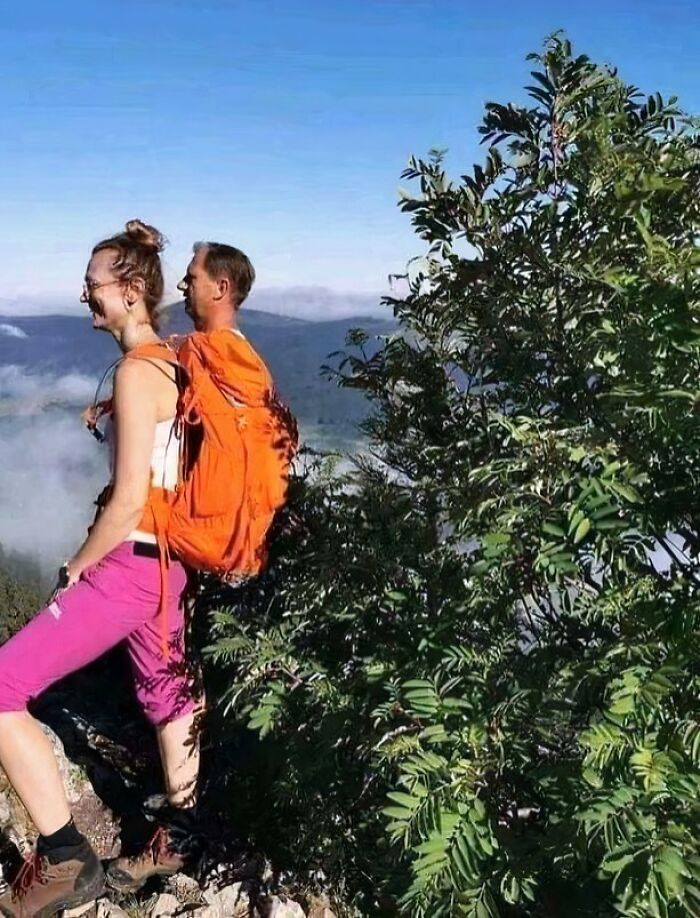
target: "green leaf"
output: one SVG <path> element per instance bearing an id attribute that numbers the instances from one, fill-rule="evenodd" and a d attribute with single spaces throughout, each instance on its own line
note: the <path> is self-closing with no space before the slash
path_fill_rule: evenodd
<path id="1" fill-rule="evenodd" d="M 565 531 L 560 527 L 552 523 L 545 521 L 542 525 L 543 531 L 558 538 L 565 538 Z"/>
<path id="2" fill-rule="evenodd" d="M 405 793 L 399 792 L 387 792 L 387 797 L 403 807 L 405 807 L 411 810 L 416 809 L 420 804 L 420 799 Z"/>
<path id="3" fill-rule="evenodd" d="M 602 869 L 606 872 L 612 874 L 618 874 L 627 866 L 633 862 L 637 854 L 636 849 L 624 848 L 612 852 L 604 858 L 602 865 Z"/>
<path id="4" fill-rule="evenodd" d="M 582 541 L 589 532 L 591 528 L 591 522 L 588 518 L 584 518 L 579 523 L 575 531 L 573 538 L 574 543 L 576 544 Z"/>
<path id="5" fill-rule="evenodd" d="M 659 862 L 665 865 L 676 873 L 689 878 L 691 874 L 684 860 L 675 848 L 668 846 L 664 846 L 659 853 Z"/>
<path id="6" fill-rule="evenodd" d="M 380 811 L 385 815 L 399 821 L 407 821 L 411 819 L 413 814 L 412 809 L 407 809 L 400 807 L 385 807 Z"/>

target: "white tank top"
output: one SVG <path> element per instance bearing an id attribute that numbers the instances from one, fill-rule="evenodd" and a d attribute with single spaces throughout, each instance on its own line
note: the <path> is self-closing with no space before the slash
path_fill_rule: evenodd
<path id="1" fill-rule="evenodd" d="M 155 429 L 154 443 L 151 458 L 151 486 L 173 491 L 177 485 L 179 468 L 181 442 L 176 430 L 175 417 L 157 423 Z M 156 537 L 152 534 L 135 529 L 125 539 L 156 544 Z M 114 475 L 114 446 L 113 423 L 110 416 L 106 431 L 106 437 L 110 444 L 110 471 Z"/>

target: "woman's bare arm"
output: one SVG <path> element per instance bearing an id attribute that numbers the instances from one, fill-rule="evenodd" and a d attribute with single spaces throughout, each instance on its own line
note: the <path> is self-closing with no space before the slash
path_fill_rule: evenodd
<path id="1" fill-rule="evenodd" d="M 153 384 L 152 369 L 144 361 L 126 360 L 119 366 L 115 375 L 113 399 L 113 414 L 115 445 L 114 472 L 110 497 L 80 549 L 69 563 L 69 583 L 75 582 L 85 570 L 95 564 L 122 542 L 139 523 L 147 500 L 151 474 L 151 462 L 157 418 L 156 390 Z"/>

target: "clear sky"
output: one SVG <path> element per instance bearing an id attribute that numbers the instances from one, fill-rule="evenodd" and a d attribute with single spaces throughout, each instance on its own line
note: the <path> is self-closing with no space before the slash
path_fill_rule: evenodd
<path id="1" fill-rule="evenodd" d="M 449 166 L 457 175 L 480 157 L 476 129 L 484 101 L 517 99 L 528 76 L 525 54 L 540 47 L 545 34 L 563 26 L 579 51 L 619 66 L 622 76 L 647 91 L 678 94 L 687 110 L 700 110 L 700 4 L 695 0 L 557 0 L 478 2 L 463 0 L 159 0 L 0 2 L 0 298 L 77 295 L 90 245 L 134 215 L 156 224 L 172 241 L 166 258 L 174 275 L 185 266 L 191 241 L 204 238 L 230 242 L 246 250 L 257 266 L 260 287 L 325 286 L 341 292 L 376 291 L 422 247 L 396 206 L 399 175 L 409 155 L 438 145 L 450 148 Z"/>

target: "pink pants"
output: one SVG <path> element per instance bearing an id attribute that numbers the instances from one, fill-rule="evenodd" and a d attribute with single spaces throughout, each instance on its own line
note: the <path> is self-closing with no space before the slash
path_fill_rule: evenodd
<path id="1" fill-rule="evenodd" d="M 179 563 L 171 561 L 169 571 L 167 620 L 169 657 L 163 655 L 161 619 L 158 614 L 161 592 L 159 561 L 156 557 L 142 555 L 154 547 L 124 542 L 83 575 L 81 580 L 61 594 L 0 648 L 0 712 L 20 711 L 51 684 L 94 660 L 122 640 L 126 640 L 135 680 L 136 693 L 148 719 L 155 725 L 161 725 L 191 712 L 195 706 L 191 681 L 186 672 L 184 657 L 184 618 L 181 598 L 186 582 L 186 573 Z"/>

